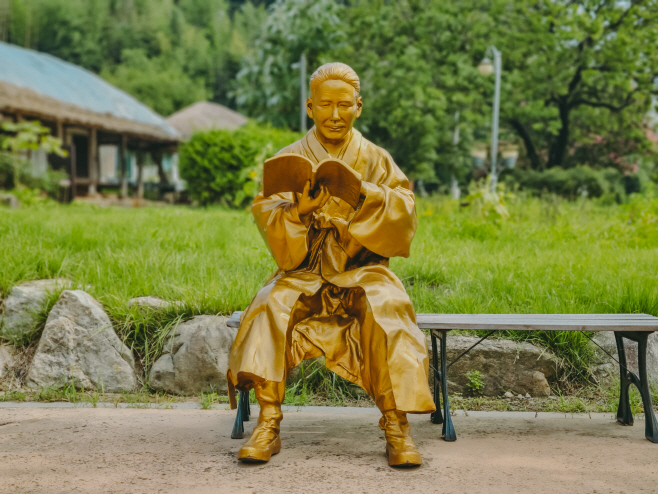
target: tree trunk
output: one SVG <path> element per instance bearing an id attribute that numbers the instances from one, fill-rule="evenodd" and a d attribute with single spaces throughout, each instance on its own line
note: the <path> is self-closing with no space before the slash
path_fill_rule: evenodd
<path id="1" fill-rule="evenodd" d="M 562 100 L 559 105 L 559 112 L 561 123 L 561 127 L 557 137 L 550 149 L 548 167 L 559 166 L 563 166 L 569 142 L 569 136 L 570 130 L 569 123 L 570 111 L 571 109 L 566 101 Z"/>
<path id="2" fill-rule="evenodd" d="M 522 123 L 518 119 L 514 118 L 509 120 L 509 123 L 523 141 L 529 159 L 531 163 L 531 167 L 536 170 L 541 170 L 544 168 L 544 164 L 537 153 L 531 137 Z"/>

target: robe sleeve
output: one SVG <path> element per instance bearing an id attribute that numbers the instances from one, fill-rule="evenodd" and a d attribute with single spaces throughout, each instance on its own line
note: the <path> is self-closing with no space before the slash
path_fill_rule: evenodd
<path id="1" fill-rule="evenodd" d="M 352 219 L 349 229 L 351 236 L 367 249 L 381 256 L 388 258 L 396 256 L 408 257 L 411 243 L 415 233 L 417 223 L 414 194 L 409 190 L 409 183 L 407 179 L 387 153 L 380 161 L 379 171 L 363 183 L 364 200 Z"/>
<path id="2" fill-rule="evenodd" d="M 308 227 L 300 217 L 297 208 L 297 204 L 291 193 L 279 194 L 266 198 L 260 192 L 252 204 L 252 213 L 255 218 L 258 228 L 280 269 L 287 271 L 293 270 L 300 265 L 307 255 L 308 249 L 307 235 Z"/>

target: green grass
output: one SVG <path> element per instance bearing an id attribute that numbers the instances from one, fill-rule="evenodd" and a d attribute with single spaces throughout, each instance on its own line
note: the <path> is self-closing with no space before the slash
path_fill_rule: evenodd
<path id="1" fill-rule="evenodd" d="M 418 200 L 419 224 L 410 259 L 392 259 L 391 269 L 404 281 L 417 312 L 513 313 L 574 313 L 641 312 L 658 315 L 658 199 L 635 196 L 627 206 L 606 205 L 586 200 L 571 203 L 556 199 L 518 198 L 508 203 L 510 218 L 503 221 L 484 218 L 446 198 Z M 226 314 L 244 308 L 276 267 L 248 212 L 180 207 L 131 209 L 103 209 L 84 205 L 48 206 L 15 210 L 0 209 L 0 288 L 5 292 L 22 281 L 60 276 L 70 278 L 104 304 L 120 336 L 134 349 L 142 367 L 148 368 L 161 352 L 163 341 L 179 321 L 195 314 Z M 521 333 L 508 336 L 535 340 L 557 352 L 571 378 L 583 377 L 592 357 L 590 347 L 581 333 Z M 183 301 L 185 306 L 163 312 L 145 312 L 126 306 L 129 298 L 148 295 Z"/>

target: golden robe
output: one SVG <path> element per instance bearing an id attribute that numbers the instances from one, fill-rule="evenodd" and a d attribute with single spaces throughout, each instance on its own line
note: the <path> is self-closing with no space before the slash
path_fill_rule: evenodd
<path id="1" fill-rule="evenodd" d="M 425 337 L 416 325 L 414 310 L 401 282 L 388 267 L 390 256 L 408 257 L 416 226 L 415 202 L 406 177 L 396 165 L 388 152 L 365 139 L 358 131 L 352 129 L 350 138 L 337 156 L 361 174 L 364 192 L 356 209 L 334 196 L 321 208 L 307 218 L 300 218 L 294 193 L 286 193 L 264 198 L 262 192 L 255 198 L 252 208 L 258 227 L 279 268 L 242 315 L 241 324 L 231 351 L 228 374 L 229 393 L 234 403 L 233 388 L 248 390 L 256 383 L 266 380 L 278 382 L 284 381 L 289 371 L 305 359 L 324 355 L 327 367 L 340 376 L 364 388 L 375 400 L 380 409 L 396 408 L 400 411 L 415 413 L 433 412 L 435 408 L 428 384 L 428 355 Z M 317 138 L 313 127 L 303 139 L 283 149 L 280 153 L 298 153 L 317 163 L 330 156 Z"/>

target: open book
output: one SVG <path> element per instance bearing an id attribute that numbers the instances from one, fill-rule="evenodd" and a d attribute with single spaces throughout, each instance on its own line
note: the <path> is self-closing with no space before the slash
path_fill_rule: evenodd
<path id="1" fill-rule="evenodd" d="M 324 160 L 316 165 L 307 158 L 301 155 L 290 153 L 284 153 L 271 158 L 265 161 L 263 172 L 263 193 L 265 197 L 284 192 L 295 192 L 302 193 L 307 180 L 311 180 L 312 191 L 316 192 L 320 185 L 324 185 L 332 195 L 342 199 L 356 209 L 359 199 L 361 187 L 361 175 L 340 159 L 330 158 Z"/>

